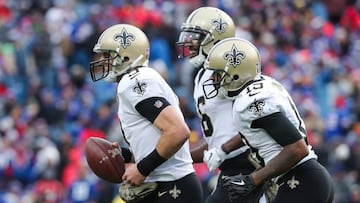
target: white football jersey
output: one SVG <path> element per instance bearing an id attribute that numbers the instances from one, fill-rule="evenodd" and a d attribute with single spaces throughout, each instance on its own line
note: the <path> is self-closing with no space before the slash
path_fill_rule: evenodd
<path id="1" fill-rule="evenodd" d="M 286 89 L 277 81 L 267 76 L 261 76 L 261 78 L 248 86 L 240 92 L 235 101 L 233 107 L 233 116 L 237 130 L 242 133 L 248 143 L 251 147 L 256 149 L 258 158 L 264 163 L 266 164 L 278 154 L 279 154 L 283 147 L 274 140 L 265 130 L 258 128 L 255 129 L 251 127 L 252 122 L 257 119 L 277 112 L 283 113 L 298 130 L 303 137 L 306 138 L 306 131 L 305 126 L 293 101 Z M 310 153 L 302 160 L 297 164 L 299 164 L 311 158 L 317 158 L 317 157 L 309 144 L 308 148 Z M 273 126 L 277 128 L 282 126 Z"/>
<path id="2" fill-rule="evenodd" d="M 140 161 L 154 150 L 162 133 L 155 125 L 139 113 L 135 108 L 137 104 L 145 99 L 153 97 L 163 97 L 176 109 L 181 117 L 184 117 L 180 109 L 178 98 L 166 81 L 152 68 L 143 67 L 123 76 L 117 87 L 118 114 L 124 134 L 125 138 L 128 142 L 135 158 L 136 163 Z M 189 149 L 189 142 L 187 141 L 175 155 L 159 166 L 149 174 L 145 181 L 147 182 L 162 181 L 172 181 L 181 178 L 190 173 L 194 172 L 192 161 Z M 162 105 L 160 103 L 154 105 Z"/>
<path id="3" fill-rule="evenodd" d="M 203 83 L 211 77 L 212 71 L 201 68 L 198 72 L 195 78 L 194 83 L 194 90 L 193 95 L 196 105 L 197 114 L 201 120 L 201 124 L 204 136 L 208 144 L 208 148 L 220 147 L 224 143 L 234 136 L 238 134 L 238 132 L 235 128 L 234 123 L 232 117 L 232 111 L 233 101 L 224 98 L 216 97 L 210 99 L 206 99 L 204 95 L 203 87 Z M 240 154 L 249 148 L 245 146 L 240 149 L 234 151 L 230 154 L 229 158 Z"/>

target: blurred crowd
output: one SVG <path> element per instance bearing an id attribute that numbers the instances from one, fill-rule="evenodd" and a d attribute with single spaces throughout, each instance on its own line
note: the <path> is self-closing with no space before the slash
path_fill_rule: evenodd
<path id="1" fill-rule="evenodd" d="M 83 151 L 85 140 L 91 136 L 101 137 L 124 144 L 117 116 L 114 85 L 101 81 L 93 83 L 88 72 L 88 64 L 94 57 L 92 49 L 100 33 L 109 26 L 118 23 L 130 23 L 142 28 L 150 39 L 150 66 L 160 72 L 174 88 L 180 99 L 183 112 L 192 131 L 190 139 L 192 146 L 202 141 L 202 136 L 192 97 L 193 68 L 186 61 L 177 58 L 176 44 L 181 24 L 192 10 L 205 5 L 218 7 L 231 15 L 237 26 L 237 36 L 250 40 L 257 46 L 261 54 L 263 73 L 274 77 L 285 85 L 293 97 L 306 123 L 310 143 L 318 154 L 320 162 L 331 172 L 336 187 L 335 203 L 360 203 L 360 0 L 176 0 L 172 1 L 160 0 L 0 0 L 0 203 L 86 203 L 113 203 L 122 202 L 117 196 L 117 185 L 99 180 L 88 168 Z M 204 164 L 193 164 L 203 182 L 205 195 L 212 189 L 216 173 L 210 173 Z"/>

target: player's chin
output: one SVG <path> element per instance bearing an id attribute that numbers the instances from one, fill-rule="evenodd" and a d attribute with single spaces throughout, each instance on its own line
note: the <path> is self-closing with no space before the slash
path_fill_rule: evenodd
<path id="1" fill-rule="evenodd" d="M 197 53 L 193 52 L 195 53 L 190 53 L 188 56 L 189 59 L 191 59 L 197 56 L 199 54 Z"/>

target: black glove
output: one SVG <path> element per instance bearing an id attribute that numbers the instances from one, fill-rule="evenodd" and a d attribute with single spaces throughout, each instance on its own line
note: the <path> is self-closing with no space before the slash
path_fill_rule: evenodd
<path id="1" fill-rule="evenodd" d="M 232 176 L 228 176 L 224 177 L 224 188 L 228 191 L 228 195 L 231 201 L 236 200 L 247 199 L 251 192 L 255 190 L 257 187 L 254 183 L 253 178 L 249 175 L 244 175 L 240 174 L 238 175 Z"/>

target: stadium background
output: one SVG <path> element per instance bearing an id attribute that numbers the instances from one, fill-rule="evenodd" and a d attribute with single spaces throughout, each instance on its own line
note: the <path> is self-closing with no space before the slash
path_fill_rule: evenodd
<path id="1" fill-rule="evenodd" d="M 102 82 L 91 83 L 87 65 L 93 56 L 92 49 L 100 33 L 109 26 L 118 23 L 132 23 L 143 29 L 151 41 L 150 65 L 162 73 L 179 95 L 184 115 L 192 131 L 191 144 L 196 145 L 201 139 L 200 125 L 195 113 L 192 98 L 192 85 L 193 69 L 186 61 L 177 59 L 175 45 L 181 24 L 189 13 L 200 6 L 214 6 L 224 10 L 231 15 L 237 25 L 237 36 L 250 40 L 258 47 L 262 56 L 263 72 L 280 80 L 290 91 L 306 123 L 310 142 L 319 156 L 319 160 L 331 173 L 336 186 L 335 203 L 351 203 L 360 202 L 360 13 L 360 0 L 239 0 L 176 0 L 172 1 L 156 0 L 0 0 L 0 203 L 40 202 L 45 203 L 65 202 L 117 203 L 122 201 L 116 196 L 117 186 L 99 180 L 88 169 L 83 153 L 84 142 L 88 136 L 98 136 L 122 143 L 116 112 L 115 89 L 113 85 Z M 216 175 L 209 172 L 204 164 L 196 164 L 197 173 L 203 182 L 205 197 L 214 185 Z"/>

